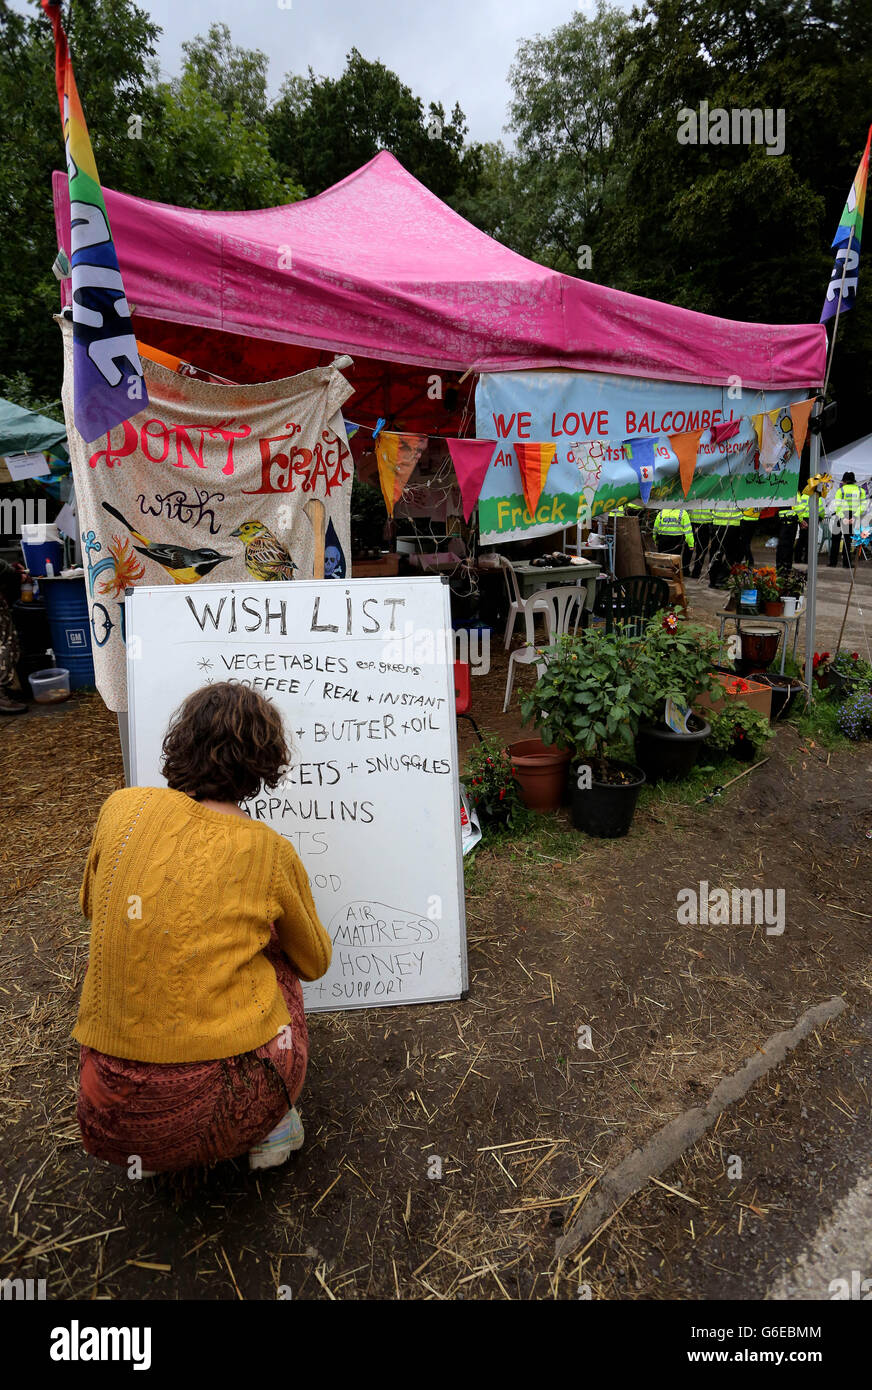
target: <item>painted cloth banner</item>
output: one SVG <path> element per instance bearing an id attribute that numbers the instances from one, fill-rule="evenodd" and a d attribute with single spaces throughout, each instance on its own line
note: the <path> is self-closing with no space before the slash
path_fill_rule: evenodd
<path id="1" fill-rule="evenodd" d="M 487 440 L 454 439 L 448 438 L 446 441 L 461 491 L 464 519 L 469 522 L 472 511 L 478 500 L 484 478 L 496 447 L 496 442 Z"/>
<path id="2" fill-rule="evenodd" d="M 352 465 L 340 409 L 354 390 L 335 368 L 318 368 L 284 380 L 253 385 L 215 385 L 182 375 L 146 360 L 150 407 L 94 443 L 88 444 L 74 427 L 72 409 L 74 361 L 73 331 L 68 321 L 60 318 L 64 349 L 63 399 L 76 493 L 98 690 L 110 710 L 127 709 L 124 592 L 129 586 L 251 580 L 276 581 L 312 578 L 316 543 L 325 542 L 325 577 L 343 578 L 348 572 Z M 204 669 L 204 683 L 228 677 L 230 673 Z"/>
<path id="3" fill-rule="evenodd" d="M 75 424 L 82 438 L 90 443 L 148 406 L 143 372 L 86 122 L 79 99 L 59 3 L 40 0 L 53 25 L 56 50 L 56 83 L 66 151 L 71 215 L 71 246 Z"/>
<path id="4" fill-rule="evenodd" d="M 687 385 L 607 374 L 543 371 L 481 374 L 476 392 L 476 435 L 499 442 L 483 484 L 478 509 L 481 538 L 484 543 L 546 535 L 639 499 L 641 485 L 622 443 L 627 437 L 653 436 L 655 477 L 648 505 L 698 507 L 724 510 L 782 505 L 795 499 L 800 460 L 793 448 L 767 471 L 761 462 L 750 415 L 780 409 L 808 398 L 809 391 L 737 392 L 738 388 Z M 517 442 L 554 442 L 557 451 L 534 513 L 527 507 L 514 446 Z M 668 436 L 703 430 L 692 484 L 685 500 L 678 463 Z M 589 492 L 595 466 L 601 467 L 591 509 L 585 511 L 585 487 Z M 711 440 L 712 426 L 718 427 L 719 441 Z"/>

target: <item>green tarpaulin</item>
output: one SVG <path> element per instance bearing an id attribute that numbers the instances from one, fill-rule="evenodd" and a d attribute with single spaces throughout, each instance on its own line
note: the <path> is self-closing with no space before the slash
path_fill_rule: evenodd
<path id="1" fill-rule="evenodd" d="M 0 398 L 0 456 L 20 453 L 48 451 L 57 458 L 69 462 L 65 425 Z"/>

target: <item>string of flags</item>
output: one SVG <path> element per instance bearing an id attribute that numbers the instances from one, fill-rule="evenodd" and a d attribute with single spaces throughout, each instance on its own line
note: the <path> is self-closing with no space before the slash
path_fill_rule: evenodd
<path id="1" fill-rule="evenodd" d="M 767 472 L 795 449 L 799 457 L 805 445 L 814 398 L 748 416 L 733 417 L 714 426 L 666 435 L 677 461 L 683 494 L 687 496 L 693 481 L 702 437 L 707 434 L 712 444 L 719 445 L 738 435 L 744 418 L 751 421 L 762 466 Z M 357 439 L 356 457 L 374 447 L 383 498 L 390 517 L 431 438 L 423 434 L 388 430 L 383 418 L 373 428 L 345 420 L 347 439 Z M 464 518 L 469 522 L 497 447 L 497 440 L 431 436 L 448 449 L 460 489 Z M 517 459 L 525 501 L 531 516 L 535 513 L 551 467 L 558 453 L 554 441 L 506 441 Z M 637 475 L 642 503 L 647 504 L 655 479 L 655 458 L 661 433 L 647 436 L 633 436 L 620 441 L 623 457 Z M 602 447 L 609 441 L 585 441 L 574 449 L 585 495 L 594 493 L 602 472 Z M 372 443 L 361 448 L 364 433 L 371 436 Z M 596 459 L 590 455 L 599 445 L 600 453 Z"/>

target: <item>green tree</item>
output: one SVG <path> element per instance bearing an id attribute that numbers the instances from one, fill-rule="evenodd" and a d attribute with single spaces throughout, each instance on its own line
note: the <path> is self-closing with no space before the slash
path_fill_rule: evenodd
<path id="1" fill-rule="evenodd" d="M 233 45 L 229 27 L 222 23 L 212 23 L 206 36 L 198 36 L 181 44 L 185 58 L 185 74 L 195 74 L 202 88 L 206 90 L 229 117 L 237 109 L 247 124 L 253 125 L 265 118 L 268 109 L 267 94 L 268 58 L 262 51 L 247 49 Z"/>
<path id="2" fill-rule="evenodd" d="M 516 210 L 512 223 L 517 249 L 555 268 L 576 272 L 579 244 L 589 244 L 589 233 L 600 208 L 612 167 L 612 149 L 621 81 L 616 55 L 618 41 L 630 28 L 627 14 L 601 0 L 592 19 L 579 14 L 547 35 L 520 42 L 510 77 L 513 95 L 510 107 L 510 127 L 517 136 L 518 157 L 514 183 L 522 189 L 525 211 Z"/>
<path id="3" fill-rule="evenodd" d="M 451 194 L 460 182 L 466 121 L 458 104 L 449 117 L 440 103 L 430 103 L 426 112 L 420 99 L 383 63 L 367 61 L 355 48 L 348 54 L 346 68 L 339 78 L 316 77 L 311 67 L 306 78 L 295 74 L 284 79 L 279 99 L 267 117 L 271 152 L 284 171 L 302 184 L 311 197 L 358 169 L 381 149 L 390 150 L 404 166 L 441 198 Z"/>

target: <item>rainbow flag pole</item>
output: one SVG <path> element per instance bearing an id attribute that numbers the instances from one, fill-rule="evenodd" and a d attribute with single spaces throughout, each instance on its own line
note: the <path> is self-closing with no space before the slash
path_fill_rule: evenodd
<path id="1" fill-rule="evenodd" d="M 820 320 L 822 324 L 834 320 L 825 380 L 824 393 L 828 383 L 840 314 L 853 308 L 858 291 L 859 266 L 872 134 L 872 126 L 870 126 L 863 156 L 852 184 L 832 245 L 837 252 Z"/>
<path id="2" fill-rule="evenodd" d="M 92 442 L 148 405 L 142 367 L 88 130 L 76 86 L 67 37 L 62 24 L 60 0 L 41 0 L 41 4 L 51 21 L 55 38 L 56 84 L 61 116 L 68 172 L 71 222 L 74 406 L 75 426 L 86 442 Z"/>

